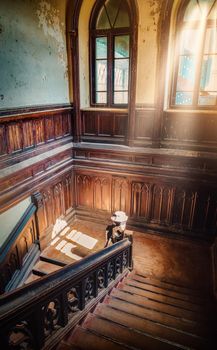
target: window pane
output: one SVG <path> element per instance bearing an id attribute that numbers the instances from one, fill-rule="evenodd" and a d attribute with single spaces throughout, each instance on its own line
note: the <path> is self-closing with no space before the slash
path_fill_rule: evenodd
<path id="1" fill-rule="evenodd" d="M 122 0 L 107 0 L 105 3 L 105 4 L 109 18 L 111 25 L 113 26 L 118 13 L 120 2 Z"/>
<path id="2" fill-rule="evenodd" d="M 98 37 L 100 38 L 96 38 L 96 59 L 103 59 L 107 58 L 107 37 Z"/>
<path id="3" fill-rule="evenodd" d="M 209 13 L 213 4 L 216 1 L 214 0 L 199 0 L 199 3 L 201 11 L 203 17 L 206 17 Z"/>
<path id="4" fill-rule="evenodd" d="M 217 16 L 217 1 L 216 3 L 213 7 L 211 12 L 210 13 L 208 17 L 208 19 L 210 19 L 214 20 L 212 19 L 216 20 Z"/>
<path id="5" fill-rule="evenodd" d="M 96 28 L 97 29 L 109 29 L 111 28 L 107 14 L 104 5 L 101 10 L 97 19 Z"/>
<path id="6" fill-rule="evenodd" d="M 184 21 L 188 21 L 199 20 L 201 19 L 201 12 L 199 7 L 197 3 L 197 0 L 191 0 L 188 5 L 186 9 L 184 17 Z"/>
<path id="7" fill-rule="evenodd" d="M 130 25 L 129 15 L 127 10 L 125 6 L 124 5 L 123 3 L 119 11 L 117 19 L 116 19 L 114 27 L 116 28 L 125 27 L 129 27 Z"/>
<path id="8" fill-rule="evenodd" d="M 123 90 L 128 90 L 128 86 L 129 68 L 129 59 L 116 59 L 115 62 L 114 82 L 114 91 Z"/>
<path id="9" fill-rule="evenodd" d="M 198 100 L 198 104 L 201 105 L 207 106 L 210 105 L 216 105 L 216 103 L 217 91 L 216 93 L 208 92 L 201 92 Z"/>
<path id="10" fill-rule="evenodd" d="M 107 93 L 105 92 L 96 92 L 96 103 L 106 104 L 107 102 Z"/>
<path id="11" fill-rule="evenodd" d="M 195 57 L 191 56 L 180 56 L 179 69 L 177 83 L 177 91 L 191 91 L 194 89 L 195 71 L 196 66 L 195 61 Z"/>
<path id="12" fill-rule="evenodd" d="M 115 54 L 114 52 L 115 58 L 122 58 L 129 57 L 129 35 L 124 35 L 120 36 L 116 36 L 115 39 Z"/>
<path id="13" fill-rule="evenodd" d="M 114 95 L 114 104 L 127 104 L 128 102 L 128 92 L 124 91 L 125 92 L 115 92 Z"/>
<path id="14" fill-rule="evenodd" d="M 180 50 L 180 54 L 188 55 L 192 55 L 197 53 L 199 49 L 199 47 L 201 43 L 201 34 L 199 30 L 197 29 L 186 29 L 182 31 L 181 35 Z"/>
<path id="15" fill-rule="evenodd" d="M 208 28 L 206 32 L 205 45 L 204 52 L 205 54 L 212 53 L 217 53 L 217 28 Z"/>
<path id="16" fill-rule="evenodd" d="M 99 60 L 97 61 L 96 62 L 96 91 L 107 91 L 107 60 Z"/>
<path id="17" fill-rule="evenodd" d="M 193 99 L 193 92 L 178 92 L 176 93 L 176 97 L 175 104 L 178 105 L 192 105 Z"/>
<path id="18" fill-rule="evenodd" d="M 201 74 L 200 89 L 204 91 L 217 91 L 217 55 L 205 55 L 203 59 Z"/>

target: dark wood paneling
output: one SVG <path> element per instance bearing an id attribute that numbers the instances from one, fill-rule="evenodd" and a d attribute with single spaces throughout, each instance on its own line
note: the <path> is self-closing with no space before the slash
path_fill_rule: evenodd
<path id="1" fill-rule="evenodd" d="M 72 148 L 66 148 L 66 149 L 53 156 L 48 157 L 44 159 L 38 161 L 23 168 L 18 166 L 18 169 L 8 175 L 6 174 L 0 180 L 0 211 L 4 211 L 6 209 L 14 203 L 20 200 L 20 199 L 29 195 L 38 188 L 42 188 L 44 180 L 48 183 L 62 173 L 72 168 Z"/>
<path id="2" fill-rule="evenodd" d="M 175 111 L 177 112 L 165 112 L 164 114 L 162 134 L 163 144 L 164 146 L 176 148 L 195 149 L 216 151 L 217 143 L 217 121 L 215 113 L 195 112 Z"/>
<path id="3" fill-rule="evenodd" d="M 127 119 L 128 117 L 127 112 L 125 113 L 114 110 L 107 111 L 97 110 L 83 110 L 82 113 L 82 139 L 90 141 L 98 142 L 102 141 L 110 143 L 125 143 L 126 139 L 127 129 Z"/>
<path id="4" fill-rule="evenodd" d="M 208 239 L 216 233 L 217 206 L 217 187 L 212 187 L 199 183 L 190 185 L 188 181 L 179 180 L 172 178 L 169 180 L 159 180 L 158 176 L 149 177 L 144 176 L 136 181 L 134 176 L 130 175 L 126 176 L 117 176 L 110 173 L 106 174 L 88 170 L 88 175 L 82 170 L 76 170 L 76 186 L 77 200 L 76 204 L 78 210 L 83 209 L 95 212 L 98 210 L 103 210 L 109 212 L 117 210 L 124 210 L 130 217 L 130 224 L 138 226 L 144 226 L 151 229 L 157 229 L 162 231 L 171 232 L 182 233 L 190 236 L 195 235 L 200 237 L 204 236 Z M 93 214 L 97 217 L 97 213 Z"/>
<path id="5" fill-rule="evenodd" d="M 45 111 L 41 111 L 28 113 L 12 115 L 8 116 L 7 114 L 0 117 L 0 167 L 2 168 L 31 157 L 32 154 L 40 153 L 52 147 L 52 143 L 56 142 L 63 143 L 67 142 L 66 138 L 71 136 L 72 128 L 72 108 L 67 107 L 61 109 Z M 44 149 L 37 150 L 40 145 L 41 147 L 44 143 Z M 31 149 L 33 153 L 29 152 L 25 153 Z"/>
<path id="6" fill-rule="evenodd" d="M 136 110 L 135 125 L 135 127 L 134 144 L 140 146 L 148 144 L 150 144 L 152 139 L 153 128 L 154 114 L 155 112 L 153 108 L 149 109 L 150 108 L 142 108 Z"/>
<path id="7" fill-rule="evenodd" d="M 51 239 L 52 237 L 52 229 L 55 223 L 58 218 L 66 218 L 69 213 L 72 212 L 74 205 L 74 201 L 73 196 L 74 192 L 73 183 L 73 177 L 72 170 L 54 181 L 51 181 L 49 185 L 41 189 L 40 192 L 36 192 L 33 196 L 33 201 L 38 209 L 36 213 L 36 219 L 41 247 L 45 248 Z"/>

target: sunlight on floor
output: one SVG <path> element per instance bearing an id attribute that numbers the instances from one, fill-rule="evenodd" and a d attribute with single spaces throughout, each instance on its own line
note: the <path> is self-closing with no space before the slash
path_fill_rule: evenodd
<path id="1" fill-rule="evenodd" d="M 95 246 L 97 244 L 98 240 L 88 235 L 74 229 L 70 230 L 72 229 L 67 225 L 66 221 L 59 219 L 57 219 L 52 232 L 52 240 L 50 244 L 52 246 L 57 250 L 74 260 L 78 261 L 78 260 L 82 259 L 82 257 L 78 255 L 73 253 L 73 249 L 77 248 L 77 251 L 79 251 L 79 246 L 83 247 L 91 251 Z M 73 242 L 73 243 L 67 242 L 69 241 Z"/>
<path id="2" fill-rule="evenodd" d="M 70 240 L 71 240 L 88 249 L 93 249 L 94 247 L 98 241 L 98 240 L 91 237 L 87 235 L 82 233 L 75 230 L 72 230 L 66 237 Z"/>

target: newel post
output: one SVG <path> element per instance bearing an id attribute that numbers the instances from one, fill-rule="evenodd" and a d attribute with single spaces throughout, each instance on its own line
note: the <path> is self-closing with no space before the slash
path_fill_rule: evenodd
<path id="1" fill-rule="evenodd" d="M 40 249 L 43 250 L 43 244 L 42 239 L 43 241 L 44 232 L 46 228 L 46 218 L 44 208 L 44 203 L 42 194 L 39 192 L 35 192 L 32 196 L 32 201 L 35 205 L 37 209 L 35 214 L 36 224 L 37 239 L 38 239 L 40 245 Z"/>
<path id="2" fill-rule="evenodd" d="M 128 239 L 131 243 L 131 245 L 129 249 L 129 268 L 131 272 L 133 269 L 133 231 L 127 230 L 125 230 L 125 237 L 128 238 Z"/>

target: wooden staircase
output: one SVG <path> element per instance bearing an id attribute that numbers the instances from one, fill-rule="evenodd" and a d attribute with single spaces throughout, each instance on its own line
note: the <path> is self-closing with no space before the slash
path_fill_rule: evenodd
<path id="1" fill-rule="evenodd" d="M 55 350 L 70 350 L 68 349 L 92 350 L 151 349 L 149 350 L 180 349 L 195 349 L 208 350 L 217 348 L 216 332 L 216 326 L 214 317 L 215 311 L 211 301 L 207 296 L 203 295 L 198 291 L 147 277 L 134 273 L 130 273 L 123 281 L 119 283 L 103 301 L 97 305 L 95 309 L 86 316 L 82 323 L 69 332 L 59 344 Z"/>

